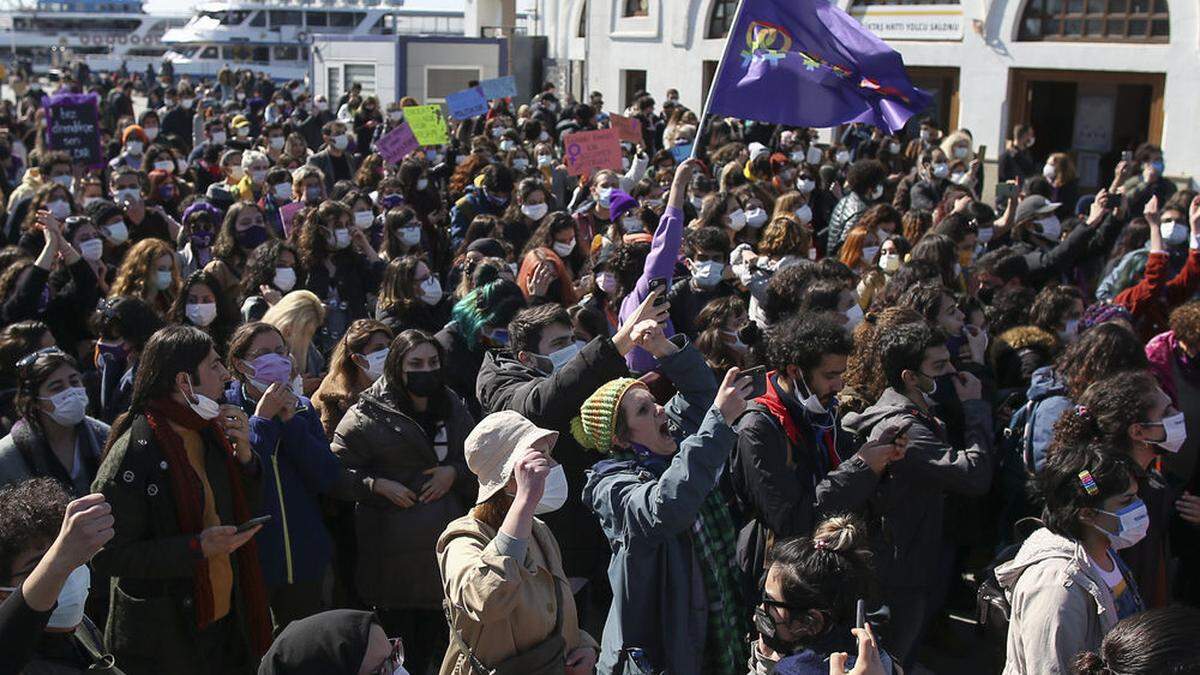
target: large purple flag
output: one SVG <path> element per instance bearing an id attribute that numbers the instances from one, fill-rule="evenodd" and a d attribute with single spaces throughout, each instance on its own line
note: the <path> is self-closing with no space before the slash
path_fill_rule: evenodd
<path id="1" fill-rule="evenodd" d="M 715 82 L 707 109 L 711 113 L 763 122 L 822 128 L 850 122 L 863 122 L 896 132 L 911 116 L 928 108 L 931 96 L 913 86 L 906 73 L 900 55 L 846 13 L 827 0 L 742 0 L 740 14 L 729 35 L 719 79 Z"/>

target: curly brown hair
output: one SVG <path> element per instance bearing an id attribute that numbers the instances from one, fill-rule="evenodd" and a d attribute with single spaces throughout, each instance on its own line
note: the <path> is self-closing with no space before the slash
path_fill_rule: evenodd
<path id="1" fill-rule="evenodd" d="M 887 387 L 887 383 L 881 359 L 879 336 L 895 327 L 911 323 L 924 322 L 923 316 L 916 310 L 904 307 L 891 307 L 876 313 L 869 313 L 853 332 L 854 348 L 848 359 L 847 368 L 844 377 L 846 399 L 866 403 L 863 407 L 874 404 Z"/>
<path id="2" fill-rule="evenodd" d="M 1075 342 L 1069 345 L 1059 356 L 1054 366 L 1057 373 L 1066 380 L 1070 397 L 1074 400 L 1079 400 L 1090 385 L 1114 372 L 1148 368 L 1148 363 L 1142 341 L 1128 328 L 1118 322 L 1106 322 L 1093 327 L 1087 331 Z"/>
<path id="3" fill-rule="evenodd" d="M 302 266 L 308 271 L 315 270 L 331 253 L 325 230 L 326 226 L 333 228 L 339 226 L 349 228 L 352 216 L 348 207 L 340 202 L 332 201 L 325 201 L 318 208 L 310 210 L 297 237 L 297 248 Z"/>
<path id="4" fill-rule="evenodd" d="M 1047 456 L 1065 448 L 1071 448 L 1087 444 L 1098 443 L 1117 452 L 1128 454 L 1133 450 L 1133 442 L 1128 433 L 1130 425 L 1145 421 L 1149 410 L 1154 405 L 1154 395 L 1159 389 L 1158 381 L 1146 370 L 1128 370 L 1111 375 L 1090 385 L 1077 400 L 1079 405 L 1067 410 L 1054 425 L 1054 432 Z"/>
<path id="5" fill-rule="evenodd" d="M 1193 350 L 1200 348 L 1200 300 L 1195 300 L 1186 303 L 1174 309 L 1170 314 L 1169 325 L 1176 338 L 1186 345 L 1188 349 Z"/>
<path id="6" fill-rule="evenodd" d="M 809 230 L 794 216 L 789 212 L 775 216 L 765 228 L 758 244 L 758 253 L 774 258 L 779 258 L 790 254 L 802 257 L 806 257 L 811 246 L 811 238 Z"/>
<path id="7" fill-rule="evenodd" d="M 178 262 L 173 249 L 165 242 L 156 238 L 148 238 L 138 242 L 128 251 L 116 274 L 116 278 L 110 290 L 109 298 L 128 296 L 148 299 L 152 290 L 148 283 L 154 274 L 157 260 L 165 255 L 171 258 L 172 281 L 170 287 L 159 292 L 164 302 L 160 303 L 165 309 L 171 305 L 179 291 L 181 281 Z"/>
<path id="8" fill-rule="evenodd" d="M 903 236 L 909 241 L 911 245 L 915 246 L 921 239 L 932 227 L 933 222 L 932 215 L 929 211 L 920 209 L 913 209 L 905 213 L 902 218 L 900 223 Z"/>

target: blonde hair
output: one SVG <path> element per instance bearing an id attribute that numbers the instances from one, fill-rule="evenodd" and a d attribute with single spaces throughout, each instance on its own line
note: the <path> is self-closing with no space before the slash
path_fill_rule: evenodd
<path id="1" fill-rule="evenodd" d="M 848 515 L 839 515 L 830 517 L 818 525 L 813 534 L 812 539 L 817 548 L 839 552 L 849 552 L 859 547 L 866 534 L 858 520 Z"/>
<path id="2" fill-rule="evenodd" d="M 264 314 L 262 321 L 271 325 L 278 329 L 288 343 L 299 372 L 305 373 L 307 365 L 308 348 L 317 329 L 324 323 L 325 315 L 324 305 L 317 295 L 307 290 L 296 290 L 287 294 Z"/>

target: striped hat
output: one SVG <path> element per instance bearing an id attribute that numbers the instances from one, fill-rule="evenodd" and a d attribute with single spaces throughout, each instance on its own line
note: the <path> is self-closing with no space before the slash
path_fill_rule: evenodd
<path id="1" fill-rule="evenodd" d="M 573 436 L 583 447 L 607 453 L 611 448 L 620 404 L 624 395 L 631 387 L 638 385 L 645 386 L 640 381 L 632 378 L 618 378 L 603 385 L 584 401 L 579 414 L 571 422 L 571 431 Z"/>

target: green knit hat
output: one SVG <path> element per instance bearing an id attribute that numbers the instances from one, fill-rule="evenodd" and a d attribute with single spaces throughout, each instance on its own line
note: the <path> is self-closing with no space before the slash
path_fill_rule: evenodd
<path id="1" fill-rule="evenodd" d="M 611 450 L 619 406 L 623 396 L 632 386 L 642 384 L 639 380 L 631 378 L 618 378 L 603 385 L 584 401 L 579 415 L 571 420 L 571 434 L 583 447 L 602 452 L 607 452 Z"/>

